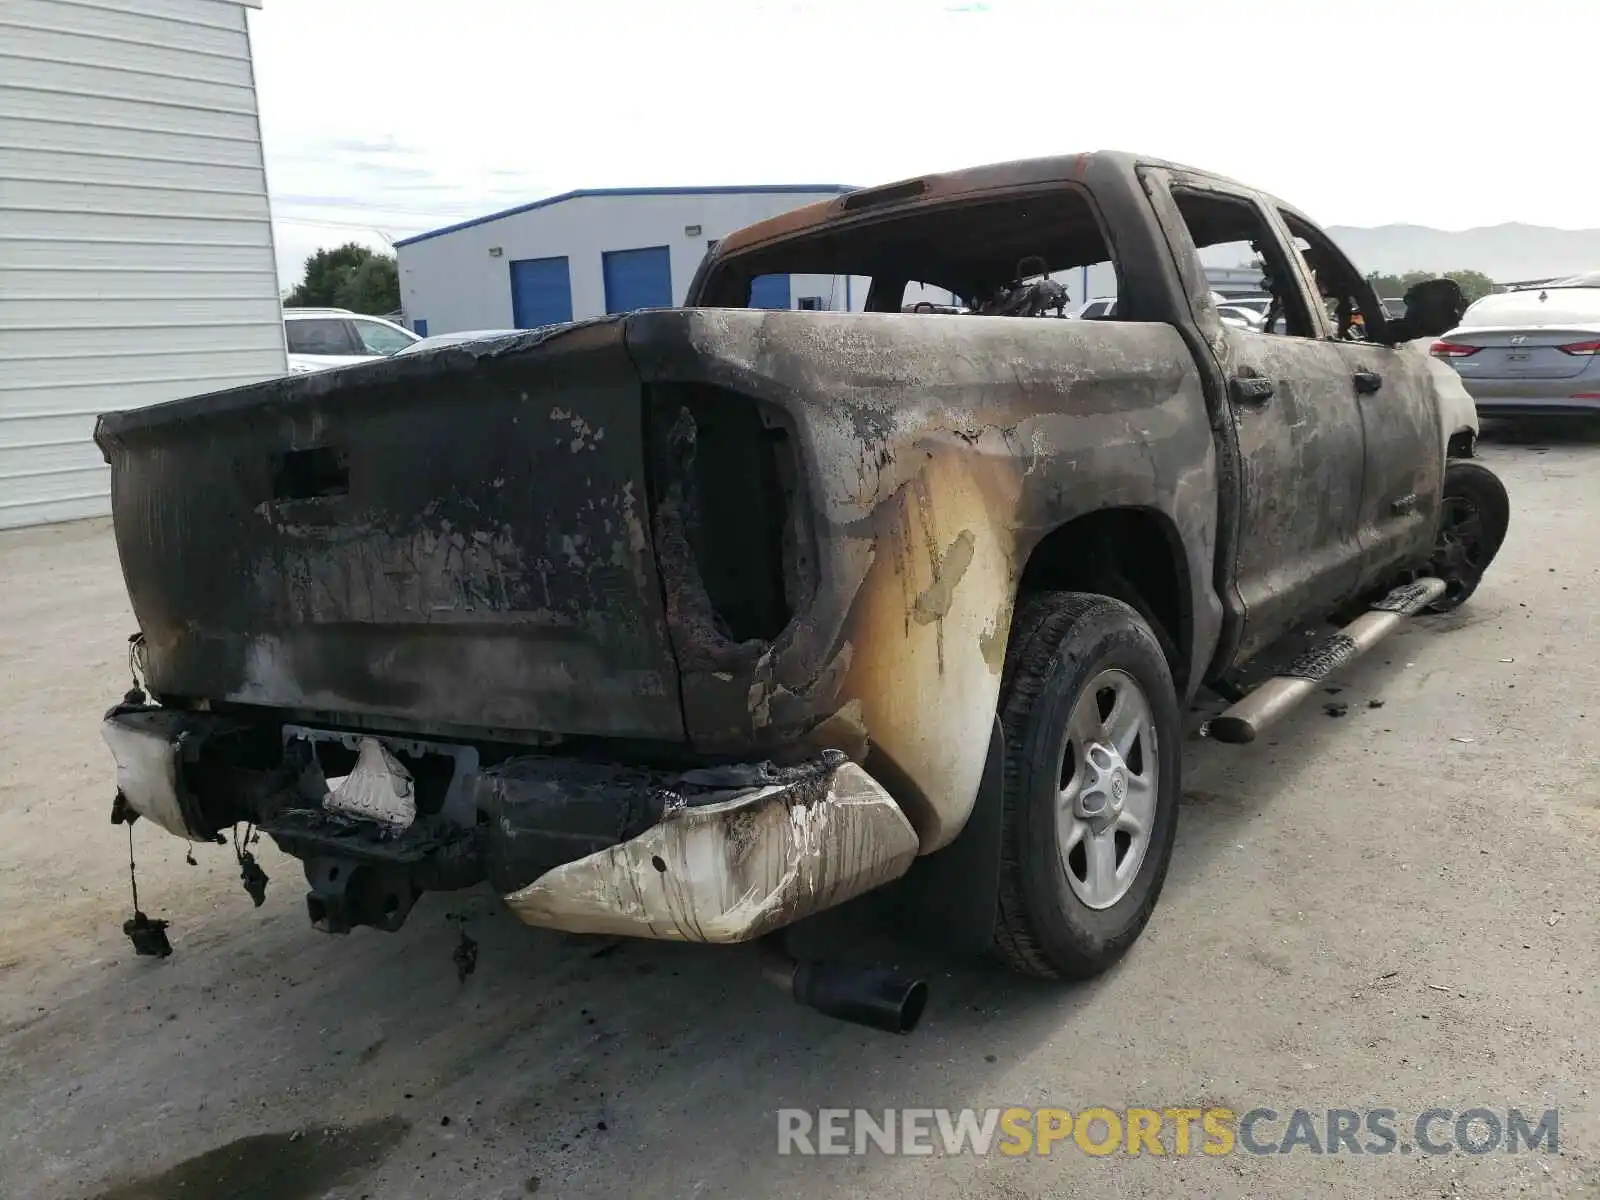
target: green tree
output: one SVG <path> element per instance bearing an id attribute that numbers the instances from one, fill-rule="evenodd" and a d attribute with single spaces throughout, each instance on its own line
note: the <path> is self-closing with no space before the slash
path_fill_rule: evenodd
<path id="1" fill-rule="evenodd" d="M 1496 291 L 1498 286 L 1486 275 L 1478 271 L 1462 269 L 1446 272 L 1448 277 L 1456 281 L 1461 287 L 1468 302 L 1473 302 Z"/>
<path id="2" fill-rule="evenodd" d="M 1370 271 L 1367 278 L 1381 299 L 1387 297 L 1400 298 L 1415 284 L 1437 276 L 1430 272 L 1413 270 L 1397 275 Z M 1445 276 L 1454 280 L 1460 285 L 1466 298 L 1469 303 L 1495 291 L 1497 286 L 1490 278 L 1481 272 L 1463 269 L 1446 272 Z"/>
<path id="3" fill-rule="evenodd" d="M 304 277 L 284 301 L 286 307 L 337 307 L 365 313 L 384 314 L 400 308 L 397 266 L 394 256 L 374 251 L 352 241 L 336 248 L 320 250 L 306 259 Z"/>
<path id="4" fill-rule="evenodd" d="M 336 306 L 359 312 L 381 315 L 400 309 L 400 299 L 396 258 L 385 254 L 371 254 L 365 261 L 358 265 L 336 292 Z"/>

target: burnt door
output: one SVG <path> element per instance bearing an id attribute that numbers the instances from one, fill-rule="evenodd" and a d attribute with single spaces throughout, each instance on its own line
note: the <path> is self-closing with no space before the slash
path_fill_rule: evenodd
<path id="1" fill-rule="evenodd" d="M 1323 339 L 1336 355 L 1363 430 L 1363 478 L 1356 532 L 1363 552 L 1359 586 L 1373 589 L 1394 581 L 1399 567 L 1427 559 L 1438 514 L 1445 450 L 1434 374 L 1452 369 L 1431 359 L 1415 345 L 1393 348 L 1377 343 L 1344 338 L 1329 309 L 1338 310 L 1341 296 L 1355 312 L 1377 307 L 1377 299 L 1354 266 L 1325 233 L 1300 214 L 1281 207 L 1277 212 L 1290 254 L 1304 281 L 1335 297 L 1320 312 Z M 1365 328 L 1376 328 L 1381 322 L 1367 320 Z"/>
<path id="2" fill-rule="evenodd" d="M 1230 400 L 1241 456 L 1242 513 L 1236 565 L 1237 584 L 1245 611 L 1245 628 L 1238 654 L 1244 660 L 1301 623 L 1318 620 L 1359 587 L 1361 567 L 1360 515 L 1363 475 L 1363 433 L 1360 413 L 1349 383 L 1349 371 L 1336 347 L 1318 340 L 1227 328 L 1222 354 L 1230 380 Z"/>
<path id="3" fill-rule="evenodd" d="M 1445 452 L 1429 360 L 1416 348 L 1392 349 L 1375 343 L 1331 342 L 1351 382 L 1364 431 L 1364 479 L 1359 515 L 1359 536 L 1363 549 L 1362 586 L 1381 586 L 1399 565 L 1427 559 L 1438 514 Z"/>
<path id="4" fill-rule="evenodd" d="M 1166 189 L 1168 202 L 1157 204 L 1171 246 L 1190 291 L 1190 306 L 1227 388 L 1227 411 L 1238 452 L 1238 528 L 1230 581 L 1244 620 L 1233 662 L 1246 660 L 1302 622 L 1319 619 L 1355 592 L 1360 582 L 1361 546 L 1358 534 L 1364 465 L 1362 423 L 1347 367 L 1338 349 L 1320 337 L 1322 330 L 1278 232 L 1259 196 L 1209 177 L 1160 170 L 1146 180 L 1157 191 Z M 1263 289 L 1278 300 L 1267 332 L 1222 323 L 1202 266 L 1254 266 L 1262 271 Z"/>

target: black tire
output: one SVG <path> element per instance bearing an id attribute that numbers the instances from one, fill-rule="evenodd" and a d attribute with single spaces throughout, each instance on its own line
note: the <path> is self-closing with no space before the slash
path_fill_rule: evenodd
<path id="1" fill-rule="evenodd" d="M 1433 612 L 1448 612 L 1460 606 L 1476 591 L 1483 575 L 1502 547 L 1509 523 L 1509 498 L 1501 481 L 1490 469 L 1473 460 L 1452 460 L 1447 463 L 1442 492 L 1439 529 L 1428 572 L 1446 581 L 1446 593 L 1428 609 Z"/>
<path id="2" fill-rule="evenodd" d="M 1001 879 L 993 951 L 1009 968 L 1040 978 L 1083 980 L 1102 973 L 1119 959 L 1140 935 L 1160 895 L 1174 845 L 1181 788 L 1181 715 L 1168 662 L 1150 626 L 1128 604 L 1100 595 L 1051 591 L 1020 599 L 1014 616 L 1001 695 L 1004 756 Z M 1109 670 L 1123 672 L 1136 683 L 1149 707 L 1157 768 L 1151 837 L 1126 893 L 1108 907 L 1092 908 L 1074 893 L 1058 843 L 1057 814 L 1070 717 L 1085 688 Z"/>

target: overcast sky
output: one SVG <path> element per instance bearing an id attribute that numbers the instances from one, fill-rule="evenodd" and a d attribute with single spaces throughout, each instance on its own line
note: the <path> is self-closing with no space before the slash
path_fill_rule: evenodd
<path id="1" fill-rule="evenodd" d="M 1267 188 L 1330 224 L 1416 223 L 1458 229 L 1513 220 L 1575 228 L 1600 225 L 1600 162 L 1591 145 L 1597 0 L 1450 0 L 552 0 L 268 0 L 250 19 L 281 274 L 287 287 L 312 249 L 353 239 L 373 244 L 579 187 L 781 183 L 872 184 L 919 173 L 1014 158 L 1100 148 L 1134 149 L 1217 170 Z"/>

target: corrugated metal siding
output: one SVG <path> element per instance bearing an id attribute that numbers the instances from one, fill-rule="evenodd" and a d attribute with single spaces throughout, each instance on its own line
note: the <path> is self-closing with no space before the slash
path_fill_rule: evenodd
<path id="1" fill-rule="evenodd" d="M 284 373 L 286 364 L 245 9 L 232 0 L 0 0 L 0 528 L 102 514 L 108 510 L 108 472 L 90 438 L 99 411 L 154 403 Z"/>

